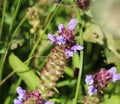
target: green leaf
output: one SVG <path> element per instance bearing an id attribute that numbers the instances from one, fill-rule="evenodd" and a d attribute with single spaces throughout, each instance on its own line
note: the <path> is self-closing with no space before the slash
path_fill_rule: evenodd
<path id="1" fill-rule="evenodd" d="M 80 58 L 78 53 L 74 54 L 74 57 L 72 59 L 74 69 L 75 68 L 79 68 L 80 66 Z"/>
<path id="2" fill-rule="evenodd" d="M 119 48 L 120 41 L 120 37 L 118 36 L 113 35 L 109 33 L 107 33 L 105 34 L 107 46 L 108 49 L 105 50 L 105 54 L 107 58 L 107 63 L 116 63 L 114 64 L 119 65 L 120 64 L 119 59 L 120 61 L 120 46 Z"/>
<path id="3" fill-rule="evenodd" d="M 86 13 L 85 14 L 90 17 L 93 17 L 91 11 L 92 10 L 88 10 L 84 12 Z"/>
<path id="4" fill-rule="evenodd" d="M 73 69 L 72 69 L 68 67 L 67 66 L 64 70 L 65 74 L 70 75 L 68 76 L 73 77 L 74 76 Z"/>
<path id="5" fill-rule="evenodd" d="M 120 104 L 120 96 L 116 95 L 112 95 L 110 98 L 106 95 L 104 96 L 105 100 L 105 101 L 100 104 Z"/>
<path id="6" fill-rule="evenodd" d="M 34 72 L 34 71 L 29 69 L 18 57 L 13 54 L 12 53 L 9 57 L 9 63 L 12 68 L 12 69 L 16 71 L 17 75 L 19 75 L 19 77 L 21 77 L 24 82 L 28 85 L 28 88 L 29 86 L 31 90 L 32 88 L 32 90 L 36 88 L 39 88 L 40 86 L 40 80 Z"/>
<path id="7" fill-rule="evenodd" d="M 94 24 L 90 24 L 86 29 L 86 32 L 85 30 L 83 37 L 84 35 L 84 40 L 88 42 L 98 43 L 102 45 L 103 45 L 104 41 L 103 40 L 104 38 L 103 33 L 102 33 L 100 28 L 98 28 L 100 27 Z"/>
<path id="8" fill-rule="evenodd" d="M 21 45 L 25 42 L 24 41 L 23 39 L 13 39 L 11 42 L 10 49 L 13 50 L 17 48 L 19 46 L 23 46 Z"/>

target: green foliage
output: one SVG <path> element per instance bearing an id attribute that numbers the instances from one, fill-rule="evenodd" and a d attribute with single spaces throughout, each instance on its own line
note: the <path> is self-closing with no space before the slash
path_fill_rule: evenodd
<path id="1" fill-rule="evenodd" d="M 81 104 L 84 97 L 87 93 L 88 86 L 86 86 L 85 81 L 85 75 L 97 72 L 101 67 L 109 68 L 112 66 L 117 66 L 117 73 L 120 73 L 120 50 L 119 19 L 119 0 L 112 2 L 112 0 L 106 1 L 104 0 L 92 1 L 91 6 L 88 10 L 83 11 L 78 8 L 75 3 L 75 0 L 60 0 L 60 3 L 56 3 L 55 0 L 0 0 L 0 99 L 1 97 L 0 104 L 13 104 L 13 101 L 16 97 L 16 88 L 21 85 L 25 89 L 30 91 L 40 87 L 40 78 L 39 74 L 41 70 L 45 65 L 50 52 L 54 46 L 48 41 L 47 34 L 49 33 L 58 35 L 58 25 L 62 23 L 67 27 L 68 21 L 73 18 L 77 19 L 79 23 L 75 32 L 75 38 L 76 42 L 84 45 L 84 51 L 76 53 L 73 58 L 69 60 L 67 66 L 64 70 L 64 74 L 59 80 L 56 85 L 57 89 L 53 88 L 57 93 L 51 98 L 48 100 L 55 102 L 55 104 L 74 104 L 73 101 L 77 104 Z M 101 104 L 120 104 L 120 87 L 120 80 L 115 83 L 110 83 L 104 91 L 104 95 L 101 100 Z M 77 68 L 77 71 L 73 70 Z"/>
<path id="2" fill-rule="evenodd" d="M 22 77 L 22 79 L 28 86 L 29 87 L 33 90 L 37 88 L 39 88 L 40 84 L 39 82 L 40 82 L 38 77 L 36 76 L 38 75 L 35 75 L 34 71 L 29 69 L 18 57 L 13 54 L 12 53 L 9 57 L 9 61 L 10 65 L 14 71 L 18 74 L 21 79 Z"/>
<path id="3" fill-rule="evenodd" d="M 119 96 L 117 95 L 111 95 L 110 99 L 109 96 L 106 95 L 104 96 L 105 100 L 100 104 L 114 104 L 112 103 L 120 104 Z"/>

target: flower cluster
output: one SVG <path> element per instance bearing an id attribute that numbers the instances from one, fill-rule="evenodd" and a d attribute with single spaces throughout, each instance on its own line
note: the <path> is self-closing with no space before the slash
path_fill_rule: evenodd
<path id="1" fill-rule="evenodd" d="M 104 69 L 106 68 L 102 68 L 99 70 L 100 71 L 93 75 L 86 75 L 86 77 L 85 81 L 88 86 L 89 84 L 88 91 L 89 96 L 90 95 L 97 94 L 97 92 L 102 90 L 109 84 L 107 83 L 114 82 L 114 83 L 118 80 L 120 80 L 120 74 L 116 74 L 116 67 L 113 67 L 108 70 Z"/>
<path id="2" fill-rule="evenodd" d="M 79 50 L 83 50 L 83 46 L 79 45 L 80 44 L 75 44 L 75 39 L 73 33 L 73 32 L 75 29 L 77 22 L 77 20 L 75 19 L 71 19 L 69 23 L 68 24 L 68 29 L 65 29 L 64 25 L 62 24 L 61 23 L 58 27 L 58 34 L 59 36 L 57 37 L 53 34 L 48 34 L 48 38 L 50 41 L 50 42 L 60 46 L 63 45 L 65 46 L 65 50 L 64 48 L 65 52 L 65 56 L 68 57 L 73 57 L 74 53 L 75 53 Z"/>
<path id="3" fill-rule="evenodd" d="M 20 87 L 17 87 L 17 92 L 19 96 L 18 95 L 17 99 L 14 99 L 14 104 L 55 104 L 53 102 L 45 101 L 42 100 L 41 95 L 39 92 L 39 90 L 37 90 L 30 92 L 26 92 L 26 90 L 24 90 Z"/>

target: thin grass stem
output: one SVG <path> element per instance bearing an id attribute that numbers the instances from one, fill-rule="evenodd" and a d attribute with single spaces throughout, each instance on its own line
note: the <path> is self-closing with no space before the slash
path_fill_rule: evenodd
<path id="1" fill-rule="evenodd" d="M 83 63 L 83 51 L 80 51 L 80 65 L 79 69 L 78 78 L 77 82 L 75 95 L 74 104 L 77 104 L 78 97 L 79 95 L 79 93 L 80 89 L 79 91 L 80 87 L 81 79 L 82 75 Z M 83 25 L 80 12 L 78 8 L 77 7 L 76 8 L 74 4 L 75 10 L 77 14 L 77 17 L 80 25 L 81 24 L 82 25 L 79 31 L 80 43 L 80 45 L 83 45 Z"/>
<path id="2" fill-rule="evenodd" d="M 12 30 L 14 21 L 17 15 L 21 4 L 21 0 L 18 0 L 17 7 L 16 5 L 15 13 L 13 15 L 12 23 L 10 25 L 9 32 L 13 31 Z"/>
<path id="3" fill-rule="evenodd" d="M 2 35 L 3 26 L 4 22 L 5 12 L 7 4 L 7 0 L 4 0 L 4 1 L 3 5 L 4 3 L 3 7 L 2 16 L 0 27 L 0 41 L 2 37 Z"/>

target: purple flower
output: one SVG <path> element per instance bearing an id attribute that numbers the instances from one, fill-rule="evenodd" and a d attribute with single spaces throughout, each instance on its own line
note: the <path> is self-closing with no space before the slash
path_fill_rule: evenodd
<path id="1" fill-rule="evenodd" d="M 76 24 L 77 24 L 77 20 L 75 19 L 71 19 L 69 23 L 68 24 L 68 29 L 72 31 L 75 30 Z"/>
<path id="2" fill-rule="evenodd" d="M 22 101 L 22 100 L 26 99 L 26 91 L 21 88 L 22 87 L 17 87 L 17 93 L 19 94 L 18 99 Z"/>
<path id="3" fill-rule="evenodd" d="M 14 100 L 14 104 L 23 104 L 23 102 L 26 98 L 26 90 L 24 90 L 20 87 L 17 87 L 17 92 L 19 96 L 18 95 L 17 99 Z"/>
<path id="4" fill-rule="evenodd" d="M 50 41 L 52 43 L 56 42 L 56 36 L 52 34 L 48 34 L 48 38 Z"/>
<path id="5" fill-rule="evenodd" d="M 47 101 L 43 104 L 54 104 L 54 102 Z"/>
<path id="6" fill-rule="evenodd" d="M 76 50 L 82 50 L 83 48 L 84 47 L 78 44 L 74 45 L 72 47 L 68 48 L 65 49 L 65 56 L 68 57 L 73 57 L 74 53 L 78 51 Z"/>
<path id="7" fill-rule="evenodd" d="M 91 85 L 94 83 L 94 79 L 93 79 L 92 75 L 86 75 L 86 79 L 85 80 L 86 84 Z"/>
<path id="8" fill-rule="evenodd" d="M 74 52 L 69 49 L 65 49 L 65 56 L 68 57 L 73 57 L 74 53 Z"/>
<path id="9" fill-rule="evenodd" d="M 63 24 L 59 24 L 58 29 L 59 31 L 57 32 L 62 33 L 62 28 L 63 30 L 64 26 Z"/>
<path id="10" fill-rule="evenodd" d="M 120 80 L 120 74 L 115 74 L 116 72 L 116 67 L 113 67 L 109 69 L 108 72 L 110 72 L 112 75 L 112 82 L 117 82 L 115 81 Z"/>
<path id="11" fill-rule="evenodd" d="M 97 89 L 93 86 L 89 86 L 88 89 L 88 93 L 90 96 L 94 94 L 97 94 Z"/>
<path id="12" fill-rule="evenodd" d="M 14 104 L 23 104 L 23 102 L 18 99 L 14 99 Z"/>
<path id="13" fill-rule="evenodd" d="M 84 47 L 78 44 L 77 44 L 73 46 L 72 45 L 71 50 L 73 50 L 75 52 L 78 50 L 83 50 Z"/>
<path id="14" fill-rule="evenodd" d="M 66 43 L 66 39 L 62 36 L 58 36 L 56 42 L 56 44 L 61 45 Z"/>

